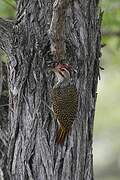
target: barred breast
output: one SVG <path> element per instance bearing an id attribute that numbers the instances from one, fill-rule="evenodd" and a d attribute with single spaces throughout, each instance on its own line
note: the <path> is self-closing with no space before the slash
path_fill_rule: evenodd
<path id="1" fill-rule="evenodd" d="M 69 85 L 67 86 L 61 87 L 57 87 L 53 88 L 52 96 L 53 108 L 54 113 L 56 118 L 59 122 L 60 123 L 60 127 L 57 133 L 56 140 L 57 143 L 61 143 L 61 145 L 64 141 L 65 137 L 68 133 L 71 128 L 72 125 L 76 115 L 78 103 L 78 99 L 77 90 L 75 86 L 73 85 Z"/>

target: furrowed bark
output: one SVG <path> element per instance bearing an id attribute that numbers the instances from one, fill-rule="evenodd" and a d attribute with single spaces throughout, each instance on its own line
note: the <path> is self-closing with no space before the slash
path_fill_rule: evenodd
<path id="1" fill-rule="evenodd" d="M 7 165 L 9 173 L 9 179 L 14 180 L 24 180 L 28 179 L 41 180 L 93 180 L 93 160 L 92 149 L 93 127 L 93 123 L 95 108 L 97 83 L 98 79 L 99 71 L 100 43 L 101 35 L 100 31 L 101 21 L 100 13 L 95 0 L 88 0 L 70 1 L 64 9 L 63 18 L 61 16 L 61 12 L 55 11 L 59 9 L 59 3 L 53 7 L 53 1 L 47 0 L 39 0 L 35 1 L 31 0 L 17 0 L 17 18 L 15 22 L 0 21 L 0 44 L 6 52 L 9 58 L 8 61 L 9 97 L 9 114 L 10 122 L 9 126 L 10 134 L 8 153 Z M 72 130 L 66 139 L 63 146 L 55 144 L 56 124 L 57 124 L 52 113 L 46 105 L 46 104 L 51 107 L 50 91 L 53 85 L 54 78 L 48 73 L 48 67 L 50 62 L 58 59 L 62 59 L 65 53 L 65 63 L 71 63 L 77 69 L 77 73 L 73 78 L 76 84 L 78 90 L 79 100 L 77 117 L 74 122 Z M 53 60 L 50 54 L 51 47 L 55 42 L 55 48 L 63 47 L 59 53 L 54 55 Z M 59 14 L 61 18 L 60 21 L 62 30 L 59 37 L 57 38 L 56 30 L 61 27 L 54 23 L 54 18 L 58 23 L 58 18 Z M 48 33 L 50 32 L 52 36 Z"/>
<path id="2" fill-rule="evenodd" d="M 9 137 L 8 128 L 8 93 L 7 76 L 7 71 L 6 66 L 2 61 L 2 54 L 0 54 L 0 179 L 3 180 L 3 175 L 5 174 L 4 178 L 5 177 L 6 178 L 8 177 L 6 163 L 7 155 L 8 141 Z"/>
<path id="3" fill-rule="evenodd" d="M 51 45 L 51 52 L 53 55 L 54 60 L 58 62 L 59 62 L 64 59 L 65 59 L 65 51 L 66 53 L 65 48 L 66 48 L 65 45 L 65 35 L 64 37 L 65 29 L 65 22 L 67 10 L 70 2 L 69 0 L 55 0 L 54 4 L 53 5 L 53 10 L 51 23 L 49 33 L 50 33 Z"/>
<path id="4" fill-rule="evenodd" d="M 0 59 L 0 96 L 1 98 L 2 89 L 3 79 L 3 75 L 2 64 L 1 57 Z"/>
<path id="5" fill-rule="evenodd" d="M 13 27 L 13 22 L 11 21 L 5 20 L 1 18 L 0 19 L 0 49 L 1 49 L 7 52 L 8 50 L 9 52 L 10 47 L 9 47 L 11 39 L 11 35 Z"/>

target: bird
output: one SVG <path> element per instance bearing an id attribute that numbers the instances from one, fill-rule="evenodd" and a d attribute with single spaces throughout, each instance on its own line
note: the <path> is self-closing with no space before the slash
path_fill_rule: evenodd
<path id="1" fill-rule="evenodd" d="M 75 85 L 71 80 L 72 76 L 73 69 L 71 65 L 67 64 L 58 64 L 51 70 L 54 72 L 55 76 L 56 82 L 52 89 L 52 106 L 53 112 L 58 123 L 59 127 L 56 134 L 56 138 L 55 142 L 58 144 L 63 144 L 66 137 L 71 129 L 71 128 L 76 116 L 78 104 L 78 96 L 77 89 Z"/>

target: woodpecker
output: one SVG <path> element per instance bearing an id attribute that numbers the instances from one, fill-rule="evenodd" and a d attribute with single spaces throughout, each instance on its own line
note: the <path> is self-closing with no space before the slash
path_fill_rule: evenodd
<path id="1" fill-rule="evenodd" d="M 53 111 L 56 118 L 58 122 L 59 126 L 56 137 L 56 143 L 59 144 L 63 144 L 64 141 L 66 136 L 69 132 L 70 131 L 74 120 L 76 115 L 78 103 L 78 98 L 76 86 L 72 83 L 71 78 L 73 69 L 70 65 L 66 64 L 58 64 L 53 68 L 53 72 L 55 73 L 56 80 L 57 80 L 55 85 L 53 87 L 52 91 L 52 95 Z"/>

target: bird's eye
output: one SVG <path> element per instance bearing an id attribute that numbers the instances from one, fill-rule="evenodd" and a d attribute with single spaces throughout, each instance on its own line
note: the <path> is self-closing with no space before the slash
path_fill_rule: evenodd
<path id="1" fill-rule="evenodd" d="M 61 69 L 59 70 L 64 71 L 66 70 L 61 68 Z"/>

